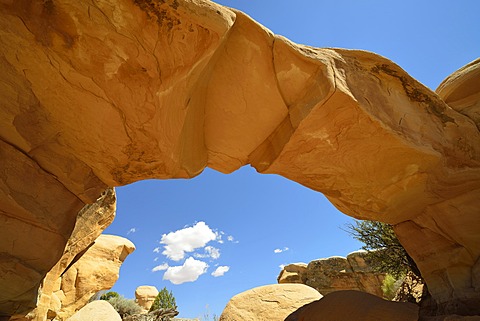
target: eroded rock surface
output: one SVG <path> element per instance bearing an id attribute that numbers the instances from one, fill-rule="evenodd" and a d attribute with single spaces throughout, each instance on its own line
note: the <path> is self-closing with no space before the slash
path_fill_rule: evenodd
<path id="1" fill-rule="evenodd" d="M 237 295 L 230 299 L 220 317 L 219 321 L 284 321 L 286 317 L 304 305 L 317 300 L 322 297 L 317 291 L 310 287 L 300 284 L 276 284 L 258 287 L 248 290 Z"/>
<path id="2" fill-rule="evenodd" d="M 279 174 L 325 194 L 340 211 L 358 218 L 380 220 L 394 225 L 399 238 L 421 270 L 440 312 L 463 314 L 480 313 L 480 232 L 479 202 L 480 198 L 480 135 L 469 107 L 451 109 L 466 97 L 476 97 L 477 62 L 466 68 L 451 82 L 456 89 L 449 93 L 447 83 L 439 96 L 415 80 L 391 61 L 369 52 L 337 49 L 321 49 L 298 45 L 274 34 L 240 12 L 222 7 L 210 1 L 190 0 L 104 0 L 92 2 L 65 0 L 45 1 L 7 0 L 0 2 L 0 159 L 2 171 L 0 175 L 0 317 L 25 312 L 34 307 L 39 283 L 61 257 L 74 226 L 77 213 L 86 204 L 93 203 L 107 186 L 117 186 L 148 178 L 192 177 L 199 174 L 206 166 L 227 173 L 249 163 L 260 172 Z"/>
<path id="3" fill-rule="evenodd" d="M 119 236 L 102 234 L 96 239 L 94 244 L 89 248 L 81 258 L 67 269 L 62 275 L 59 289 L 52 294 L 58 298 L 61 303 L 61 310 L 57 312 L 59 319 L 65 319 L 73 314 L 77 310 L 87 304 L 94 294 L 101 290 L 108 290 L 114 285 L 119 276 L 119 270 L 121 265 L 128 255 L 135 251 L 135 246 L 129 240 Z"/>
<path id="4" fill-rule="evenodd" d="M 385 275 L 382 273 L 374 272 L 371 266 L 366 263 L 363 251 L 350 253 L 347 257 L 333 257 L 311 261 L 308 265 L 304 264 L 293 264 L 285 266 L 280 273 L 277 279 L 278 283 L 301 283 L 313 287 L 323 295 L 336 291 L 345 290 L 355 290 L 364 292 L 383 297 L 383 293 L 381 288 Z"/>

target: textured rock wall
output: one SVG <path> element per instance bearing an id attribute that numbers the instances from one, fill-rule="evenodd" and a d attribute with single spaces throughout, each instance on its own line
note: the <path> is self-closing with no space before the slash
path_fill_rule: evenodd
<path id="1" fill-rule="evenodd" d="M 333 292 L 343 290 L 355 290 L 364 292 L 383 297 L 383 293 L 381 288 L 385 275 L 382 273 L 374 272 L 372 268 L 367 264 L 364 258 L 364 252 L 358 251 L 350 254 L 346 257 L 334 257 L 316 260 L 312 261 L 308 264 L 293 264 L 285 266 L 280 273 L 277 279 L 278 283 L 301 283 L 312 287 L 318 291 L 323 295 Z"/>
<path id="2" fill-rule="evenodd" d="M 94 202 L 107 186 L 117 186 L 148 178 L 192 177 L 199 174 L 206 166 L 227 173 L 249 163 L 260 172 L 279 174 L 325 194 L 340 211 L 357 218 L 374 219 L 394 224 L 399 238 L 418 265 L 440 309 L 461 313 L 479 313 L 480 220 L 478 213 L 480 194 L 480 134 L 473 119 L 477 107 L 464 109 L 457 104 L 462 96 L 478 102 L 478 81 L 461 79 L 478 79 L 478 63 L 474 63 L 446 82 L 442 91 L 451 107 L 438 95 L 414 80 L 393 62 L 369 52 L 337 49 L 321 49 L 298 45 L 273 34 L 242 13 L 202 0 L 103 0 L 94 2 L 63 0 L 5 0 L 0 2 L 0 189 L 0 317 L 23 312 L 34 307 L 37 289 L 44 276 L 59 260 L 73 229 L 78 211 L 86 204 Z M 448 90 L 453 82 L 456 90 Z"/>
<path id="3" fill-rule="evenodd" d="M 106 227 L 111 224 L 115 216 L 116 202 L 116 198 L 114 189 L 107 189 L 97 201 L 91 205 L 87 205 L 78 213 L 74 229 L 70 238 L 66 246 L 62 257 L 55 266 L 51 269 L 43 280 L 37 306 L 30 319 L 37 321 L 45 321 L 48 315 L 53 316 L 59 313 L 62 308 L 62 303 L 59 297 L 53 293 L 60 290 L 62 280 L 61 277 L 70 267 L 76 261 L 78 261 L 88 248 L 90 248 Z"/>

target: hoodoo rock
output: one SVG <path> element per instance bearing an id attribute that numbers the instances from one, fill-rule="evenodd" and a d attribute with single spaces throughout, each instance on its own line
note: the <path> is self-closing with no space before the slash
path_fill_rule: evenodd
<path id="1" fill-rule="evenodd" d="M 149 286 L 143 285 L 145 286 L 140 286 L 136 288 L 135 295 L 136 301 L 140 307 L 141 306 L 144 309 L 148 311 L 151 307 L 155 300 L 155 299 L 159 292 L 157 288 L 154 286 Z"/>
<path id="2" fill-rule="evenodd" d="M 94 202 L 105 189 L 149 178 L 189 178 L 199 174 L 207 166 L 227 174 L 249 163 L 262 173 L 278 174 L 325 194 L 340 211 L 357 218 L 377 220 L 393 224 L 399 239 L 416 262 L 427 283 L 438 313 L 480 314 L 480 216 L 480 133 L 474 121 L 476 110 L 471 103 L 478 94 L 478 62 L 469 65 L 444 84 L 438 95 L 418 82 L 390 60 L 366 51 L 315 48 L 295 44 L 269 31 L 244 14 L 206 0 L 116 0 L 84 1 L 62 0 L 0 1 L 0 236 L 0 318 L 27 312 L 35 307 L 38 288 L 47 273 L 61 258 L 75 225 L 77 214 L 83 206 Z"/>
<path id="3" fill-rule="evenodd" d="M 356 290 L 382 297 L 383 293 L 381 288 L 385 275 L 374 271 L 372 267 L 366 262 L 362 251 L 358 251 L 349 254 L 346 258 L 337 256 L 323 259 L 314 260 L 308 264 L 293 264 L 285 266 L 280 273 L 277 279 L 279 283 L 301 283 L 313 287 L 323 295 L 336 291 L 345 290 Z"/>

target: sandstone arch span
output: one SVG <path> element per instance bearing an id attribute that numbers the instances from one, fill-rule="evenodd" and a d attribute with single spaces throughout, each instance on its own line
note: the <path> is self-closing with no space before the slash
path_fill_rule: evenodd
<path id="1" fill-rule="evenodd" d="M 7 315 L 28 310 L 34 302 L 39 282 L 60 257 L 74 225 L 77 211 L 85 204 L 92 203 L 106 187 L 123 185 L 146 178 L 194 177 L 207 166 L 227 173 L 249 163 L 262 173 L 277 173 L 325 194 L 338 209 L 351 216 L 379 220 L 393 224 L 402 242 L 417 262 L 441 311 L 461 313 L 480 313 L 480 217 L 478 213 L 480 194 L 480 136 L 474 115 L 478 115 L 478 96 L 475 81 L 459 82 L 457 77 L 446 82 L 442 98 L 413 79 L 394 63 L 373 53 L 340 49 L 321 49 L 298 45 L 275 35 L 240 12 L 219 6 L 209 1 L 191 0 L 12 1 L 0 1 L 0 99 L 1 103 L 0 132 L 0 220 L 0 312 Z M 477 63 L 459 73 L 478 79 Z M 451 107 L 445 103 L 451 95 Z"/>

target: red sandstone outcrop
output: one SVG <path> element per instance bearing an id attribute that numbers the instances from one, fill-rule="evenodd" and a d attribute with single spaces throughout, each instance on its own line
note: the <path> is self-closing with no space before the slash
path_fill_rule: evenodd
<path id="1" fill-rule="evenodd" d="M 425 87 L 388 59 L 364 51 L 314 48 L 295 44 L 270 32 L 242 13 L 205 0 L 132 1 L 5 0 L 0 2 L 0 155 L 2 169 L 0 178 L 0 317 L 25 312 L 34 307 L 38 287 L 45 276 L 60 259 L 74 227 L 78 211 L 86 204 L 93 203 L 106 187 L 122 185 L 148 178 L 192 177 L 201 173 L 206 166 L 227 173 L 249 163 L 262 173 L 277 173 L 324 194 L 340 211 L 357 218 L 380 220 L 394 225 L 397 235 L 422 272 L 439 311 L 461 314 L 480 313 L 480 222 L 478 214 L 480 195 L 480 133 L 473 119 L 470 98 L 477 95 L 478 63 L 473 63 L 439 89 L 440 96 Z M 465 97 L 468 107 L 454 107 Z M 450 82 L 456 89 L 449 94 Z"/>
<path id="2" fill-rule="evenodd" d="M 336 291 L 345 290 L 355 290 L 364 292 L 383 297 L 383 293 L 381 287 L 386 274 L 374 272 L 371 266 L 366 263 L 363 251 L 357 251 L 349 254 L 346 258 L 337 256 L 328 258 L 311 261 L 308 265 L 304 264 L 293 264 L 285 266 L 280 273 L 277 279 L 278 283 L 301 283 L 312 287 L 318 291 L 323 295 Z"/>

